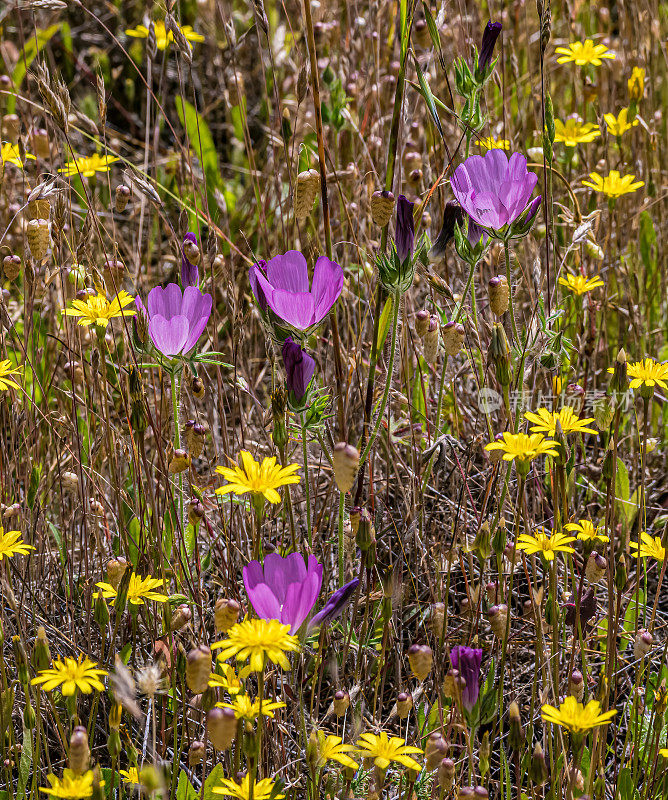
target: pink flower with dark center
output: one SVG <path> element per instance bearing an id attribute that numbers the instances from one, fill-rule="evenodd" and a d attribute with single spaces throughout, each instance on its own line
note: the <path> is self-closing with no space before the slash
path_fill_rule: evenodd
<path id="1" fill-rule="evenodd" d="M 157 349 L 165 356 L 171 356 L 188 353 L 194 347 L 206 326 L 211 313 L 212 299 L 210 294 L 204 294 L 194 286 L 189 286 L 182 292 L 180 287 L 173 282 L 164 287 L 154 287 L 149 294 L 146 307 L 138 296 L 136 300 L 137 309 L 148 318 L 148 329 L 150 338 Z"/>
<path id="2" fill-rule="evenodd" d="M 322 321 L 329 312 L 341 293 L 343 285 L 343 270 L 337 263 L 324 256 L 318 258 L 315 265 L 312 282 L 309 286 L 307 261 L 300 251 L 290 250 L 269 260 L 250 266 L 249 277 L 253 293 L 262 311 L 265 303 L 277 317 L 298 330 L 306 330 Z"/>
<path id="3" fill-rule="evenodd" d="M 502 149 L 492 149 L 483 157 L 478 155 L 470 156 L 455 171 L 451 179 L 451 187 L 456 198 L 472 219 L 482 227 L 498 231 L 518 220 L 524 212 L 528 212 L 526 218 L 522 220 L 522 225 L 528 225 L 531 217 L 537 213 L 540 202 L 540 196 L 530 203 L 530 199 L 537 182 L 537 175 L 528 172 L 526 159 L 521 153 L 513 153 L 509 160 Z"/>

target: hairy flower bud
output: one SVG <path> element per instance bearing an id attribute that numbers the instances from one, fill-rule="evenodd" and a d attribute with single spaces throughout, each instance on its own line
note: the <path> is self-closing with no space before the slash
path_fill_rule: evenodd
<path id="1" fill-rule="evenodd" d="M 423 338 L 423 352 L 425 360 L 430 363 L 435 363 L 438 353 L 440 338 L 440 332 L 438 318 L 433 314 L 430 319 L 428 328 Z"/>
<path id="2" fill-rule="evenodd" d="M 442 735 L 439 731 L 434 731 L 427 739 L 424 751 L 425 753 L 425 766 L 427 771 L 431 772 L 437 769 L 443 758 L 447 755 L 448 749 L 448 745 Z"/>
<path id="3" fill-rule="evenodd" d="M 358 450 L 353 446 L 344 442 L 338 442 L 333 449 L 333 466 L 334 476 L 338 489 L 343 493 L 349 492 L 352 488 L 359 466 L 360 455 Z"/>
<path id="4" fill-rule="evenodd" d="M 568 687 L 568 694 L 574 697 L 578 702 L 582 702 L 584 695 L 584 681 L 582 673 L 574 669 L 569 678 Z"/>
<path id="5" fill-rule="evenodd" d="M 465 329 L 462 324 L 451 321 L 443 325 L 442 334 L 442 338 L 445 351 L 448 356 L 455 357 L 460 351 L 464 343 L 465 337 Z"/>
<path id="6" fill-rule="evenodd" d="M 586 564 L 585 573 L 587 580 L 593 583 L 598 583 L 603 578 L 606 573 L 607 563 L 605 557 L 593 550 L 590 554 Z"/>
<path id="7" fill-rule="evenodd" d="M 395 202 L 395 198 L 392 192 L 385 190 L 381 191 L 379 190 L 374 192 L 371 198 L 371 216 L 375 224 L 382 228 L 388 224 L 391 218 Z"/>
<path id="8" fill-rule="evenodd" d="M 214 707 L 208 713 L 206 719 L 207 731 L 207 735 L 213 746 L 219 752 L 229 749 L 236 735 L 237 729 L 237 722 L 234 710 L 229 708 L 222 708 Z"/>
<path id="9" fill-rule="evenodd" d="M 454 783 L 455 773 L 455 762 L 449 758 L 444 758 L 441 762 L 438 768 L 437 778 L 439 787 L 446 793 L 450 791 Z"/>
<path id="10" fill-rule="evenodd" d="M 295 218 L 300 221 L 305 219 L 310 214 L 320 187 L 320 174 L 314 168 L 298 173 L 294 198 L 294 208 Z"/>
<path id="11" fill-rule="evenodd" d="M 201 741 L 193 741 L 190 746 L 188 752 L 188 763 L 191 768 L 203 762 L 206 752 L 205 744 Z"/>
<path id="12" fill-rule="evenodd" d="M 211 671 L 211 651 L 206 645 L 202 644 L 189 652 L 187 656 L 186 667 L 186 682 L 188 687 L 193 694 L 201 694 L 206 691 Z"/>
<path id="13" fill-rule="evenodd" d="M 77 775 L 81 775 L 88 770 L 90 759 L 90 752 L 87 732 L 85 727 L 81 726 L 76 726 L 70 738 L 68 758 L 69 768 Z"/>
<path id="14" fill-rule="evenodd" d="M 509 305 L 509 299 L 510 295 L 508 282 L 505 276 L 500 275 L 492 278 L 488 284 L 488 292 L 490 304 L 490 308 L 495 315 L 499 317 L 503 316 L 508 309 Z"/>
<path id="15" fill-rule="evenodd" d="M 433 654 L 431 648 L 427 645 L 412 644 L 408 651 L 408 658 L 410 667 L 416 678 L 420 681 L 424 681 L 428 675 L 432 668 L 433 660 Z"/>
<path id="16" fill-rule="evenodd" d="M 240 606 L 238 602 L 232 599 L 220 598 L 215 602 L 214 617 L 215 627 L 217 631 L 226 632 L 237 622 L 240 610 Z"/>
<path id="17" fill-rule="evenodd" d="M 507 604 L 500 604 L 498 605 L 493 605 L 488 612 L 488 617 L 493 633 L 501 640 L 505 639 L 507 628 L 508 615 L 509 613 Z"/>
<path id="18" fill-rule="evenodd" d="M 424 310 L 419 310 L 415 316 L 415 330 L 416 334 L 419 338 L 423 338 L 429 330 L 430 320 L 430 315 L 428 311 Z"/>
<path id="19" fill-rule="evenodd" d="M 414 705 L 413 697 L 410 692 L 401 692 L 397 697 L 396 707 L 397 709 L 397 716 L 401 719 L 406 719 Z"/>

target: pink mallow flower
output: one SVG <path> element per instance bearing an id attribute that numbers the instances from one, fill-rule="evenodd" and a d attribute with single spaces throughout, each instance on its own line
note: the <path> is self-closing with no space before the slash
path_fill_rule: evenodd
<path id="1" fill-rule="evenodd" d="M 207 324 L 212 308 L 212 298 L 210 294 L 204 294 L 196 286 L 189 286 L 182 292 L 180 287 L 173 282 L 164 287 L 155 287 L 149 292 L 146 307 L 138 296 L 136 300 L 137 309 L 147 317 L 149 335 L 156 348 L 164 355 L 169 357 L 181 354 L 185 355 L 194 347 Z"/>

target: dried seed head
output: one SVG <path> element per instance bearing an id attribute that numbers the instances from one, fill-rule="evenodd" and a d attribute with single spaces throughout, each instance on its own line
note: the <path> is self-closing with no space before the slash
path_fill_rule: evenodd
<path id="1" fill-rule="evenodd" d="M 219 598 L 215 604 L 214 615 L 215 627 L 217 631 L 226 632 L 237 622 L 240 610 L 239 602 L 231 599 Z"/>
<path id="2" fill-rule="evenodd" d="M 574 670 L 569 677 L 568 688 L 568 694 L 574 697 L 578 702 L 582 702 L 584 695 L 584 681 L 582 673 L 578 670 Z"/>
<path id="3" fill-rule="evenodd" d="M 190 691 L 194 694 L 202 694 L 208 687 L 208 682 L 211 671 L 211 651 L 206 645 L 202 644 L 197 647 L 188 653 L 186 663 L 186 682 Z"/>
<path id="4" fill-rule="evenodd" d="M 488 612 L 488 618 L 493 632 L 497 638 L 503 640 L 506 636 L 508 616 L 508 606 L 505 604 L 491 606 Z"/>
<path id="5" fill-rule="evenodd" d="M 237 722 L 234 710 L 229 708 L 221 708 L 215 707 L 208 712 L 206 720 L 208 737 L 215 749 L 220 752 L 225 751 L 230 747 L 236 735 L 237 729 Z"/>
<path id="6" fill-rule="evenodd" d="M 175 449 L 172 457 L 169 463 L 168 469 L 171 474 L 177 474 L 186 471 L 190 465 L 190 457 L 187 451 L 182 449 Z"/>
<path id="7" fill-rule="evenodd" d="M 128 563 L 125 558 L 119 557 L 119 558 L 110 560 L 106 566 L 106 573 L 107 581 L 113 588 L 117 590 L 124 574 L 128 566 Z"/>
<path id="8" fill-rule="evenodd" d="M 602 580 L 606 572 L 607 564 L 606 558 L 595 551 L 592 551 L 589 556 L 586 566 L 585 573 L 588 581 L 592 583 L 597 583 Z"/>
<path id="9" fill-rule="evenodd" d="M 115 188 L 115 209 L 117 213 L 122 213 L 127 206 L 131 195 L 131 189 L 122 183 Z"/>
<path id="10" fill-rule="evenodd" d="M 444 602 L 433 603 L 430 609 L 429 616 L 429 626 L 434 636 L 440 639 L 444 635 L 445 615 L 446 608 Z"/>
<path id="11" fill-rule="evenodd" d="M 654 642 L 654 638 L 650 632 L 644 629 L 639 631 L 634 642 L 634 659 L 643 659 L 651 650 Z"/>
<path id="12" fill-rule="evenodd" d="M 310 214 L 317 196 L 320 186 L 320 175 L 318 171 L 314 169 L 309 169 L 298 174 L 297 179 L 294 197 L 294 211 L 296 220 L 304 220 Z"/>
<path id="13" fill-rule="evenodd" d="M 430 363 L 435 363 L 438 353 L 440 338 L 440 333 L 438 319 L 435 315 L 432 315 L 429 322 L 429 326 L 423 338 L 423 354 L 426 361 Z"/>
<path id="14" fill-rule="evenodd" d="M 86 728 L 82 726 L 76 726 L 70 738 L 68 759 L 69 767 L 76 775 L 81 775 L 88 770 L 90 759 L 90 752 L 88 738 Z"/>
<path id="15" fill-rule="evenodd" d="M 189 523 L 194 527 L 200 524 L 205 514 L 204 506 L 198 498 L 192 498 L 188 506 L 188 515 Z"/>
<path id="16" fill-rule="evenodd" d="M 429 330 L 430 320 L 430 316 L 429 312 L 425 310 L 421 310 L 416 313 L 415 318 L 415 330 L 416 334 L 419 338 L 423 338 Z"/>
<path id="17" fill-rule="evenodd" d="M 465 688 L 466 684 L 465 680 L 456 669 L 450 669 L 446 674 L 443 685 L 443 691 L 446 697 L 454 700 L 461 695 L 461 691 Z"/>
<path id="18" fill-rule="evenodd" d="M 439 766 L 437 776 L 439 787 L 445 792 L 449 792 L 454 784 L 455 772 L 455 762 L 449 758 L 443 758 Z"/>
<path id="19" fill-rule="evenodd" d="M 337 717 L 342 717 L 346 712 L 350 704 L 350 697 L 348 692 L 344 690 L 338 690 L 335 694 L 333 704 L 334 712 Z"/>
<path id="20" fill-rule="evenodd" d="M 335 481 L 339 490 L 345 494 L 351 490 L 359 467 L 359 463 L 360 455 L 358 450 L 352 445 L 342 442 L 338 442 L 333 449 L 333 468 Z"/>
<path id="21" fill-rule="evenodd" d="M 414 704 L 413 697 L 410 692 L 401 692 L 397 697 L 397 701 L 396 705 L 397 709 L 397 716 L 401 719 L 407 718 Z"/>
<path id="22" fill-rule="evenodd" d="M 391 219 L 395 203 L 395 198 L 392 192 L 385 190 L 381 191 L 377 190 L 372 195 L 370 204 L 371 208 L 371 214 L 373 222 L 381 228 L 385 227 Z"/>
<path id="23" fill-rule="evenodd" d="M 21 126 L 19 117 L 15 114 L 5 114 L 2 118 L 2 139 L 3 139 L 13 144 L 18 144 Z"/>
<path id="24" fill-rule="evenodd" d="M 496 276 L 489 280 L 488 289 L 490 307 L 493 313 L 497 316 L 501 317 L 508 310 L 509 304 L 509 299 L 510 295 L 508 282 L 505 276 Z"/>
<path id="25" fill-rule="evenodd" d="M 138 691 L 142 694 L 152 699 L 158 694 L 164 692 L 166 683 L 163 673 L 163 664 L 159 661 L 150 664 L 137 671 L 136 676 L 136 682 Z"/>
<path id="26" fill-rule="evenodd" d="M 192 612 L 188 604 L 181 604 L 176 608 L 171 617 L 170 626 L 170 630 L 173 632 L 180 630 L 190 622 L 192 618 Z"/>
<path id="27" fill-rule="evenodd" d="M 61 474 L 61 478 L 62 484 L 65 489 L 69 491 L 77 491 L 79 484 L 79 479 L 75 472 L 66 471 Z"/>
<path id="28" fill-rule="evenodd" d="M 198 399 L 202 399 L 205 395 L 205 387 L 202 379 L 197 376 L 192 378 L 191 389 L 194 397 Z"/>
<path id="29" fill-rule="evenodd" d="M 474 800 L 475 796 L 475 791 L 474 787 L 469 787 L 463 786 L 458 788 L 456 796 L 457 800 Z"/>
<path id="30" fill-rule="evenodd" d="M 30 200 L 27 205 L 27 212 L 31 219 L 43 219 L 48 221 L 51 210 L 50 202 L 48 197 L 38 197 L 38 198 Z"/>
<path id="31" fill-rule="evenodd" d="M 192 458 L 199 458 L 203 450 L 208 428 L 205 424 L 199 423 L 191 420 L 186 423 L 184 432 L 188 450 Z"/>
<path id="32" fill-rule="evenodd" d="M 439 731 L 434 731 L 427 739 L 425 747 L 425 765 L 428 772 L 432 772 L 438 767 L 442 760 L 447 754 L 449 748 L 447 743 L 442 735 Z"/>
<path id="33" fill-rule="evenodd" d="M 462 324 L 451 321 L 446 324 L 442 330 L 442 335 L 444 347 L 447 354 L 452 357 L 456 356 L 460 351 L 464 343 L 465 337 L 465 329 Z"/>
<path id="34" fill-rule="evenodd" d="M 200 249 L 196 243 L 186 238 L 183 243 L 183 252 L 186 258 L 195 266 L 199 264 L 201 260 L 201 253 Z"/>
<path id="35" fill-rule="evenodd" d="M 49 244 L 49 224 L 47 220 L 39 218 L 40 219 L 32 219 L 28 222 L 26 234 L 31 254 L 34 259 L 39 262 L 46 256 Z"/>
<path id="36" fill-rule="evenodd" d="M 188 752 L 188 763 L 191 768 L 203 762 L 206 752 L 206 748 L 204 743 L 200 741 L 193 741 Z"/>
<path id="37" fill-rule="evenodd" d="M 412 644 L 408 651 L 408 658 L 410 667 L 416 678 L 420 681 L 424 681 L 432 669 L 433 661 L 433 654 L 431 648 L 426 645 Z"/>
<path id="38" fill-rule="evenodd" d="M 3 260 L 3 270 L 5 275 L 8 280 L 13 281 L 19 276 L 21 269 L 21 260 L 19 256 L 15 255 L 7 255 Z"/>

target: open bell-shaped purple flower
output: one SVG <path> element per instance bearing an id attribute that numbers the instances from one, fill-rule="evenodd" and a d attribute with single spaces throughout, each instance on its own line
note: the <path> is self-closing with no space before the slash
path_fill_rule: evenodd
<path id="1" fill-rule="evenodd" d="M 265 304 L 282 320 L 289 325 L 299 330 L 306 330 L 322 321 L 329 312 L 342 291 L 344 274 L 341 266 L 323 255 L 316 260 L 311 286 L 309 282 L 307 262 L 302 252 L 291 250 L 270 260 L 252 265 L 248 273 L 252 291 L 262 311 Z"/>
<path id="2" fill-rule="evenodd" d="M 138 296 L 136 300 L 137 309 L 147 317 L 149 335 L 156 348 L 165 356 L 185 355 L 194 347 L 207 324 L 212 308 L 212 296 L 204 293 L 194 286 L 189 286 L 182 292 L 180 287 L 173 282 L 164 287 L 156 286 L 149 292 L 146 307 Z"/>
<path id="3" fill-rule="evenodd" d="M 533 191 L 537 182 L 537 176 L 533 173 L 528 172 L 526 159 L 521 153 L 513 153 L 509 160 L 502 149 L 491 149 L 484 157 L 476 155 L 468 157 L 454 172 L 451 181 L 451 187 L 456 198 L 474 221 L 484 228 L 500 231 L 517 220 L 527 208 Z M 535 211 L 532 203 L 531 211 Z"/>
<path id="4" fill-rule="evenodd" d="M 462 705 L 467 711 L 471 711 L 477 702 L 480 690 L 480 672 L 483 650 L 460 645 L 452 648 L 450 652 L 450 659 L 453 667 L 459 671 L 460 675 L 464 678 L 466 685 L 462 692 Z"/>
<path id="5" fill-rule="evenodd" d="M 306 566 L 301 554 L 293 553 L 284 558 L 276 553 L 272 553 L 266 556 L 263 566 L 256 560 L 251 561 L 243 570 L 243 580 L 250 602 L 259 617 L 267 620 L 274 619 L 290 626 L 290 633 L 295 634 L 309 614 L 319 594 L 322 582 L 323 567 L 313 555 L 309 556 Z"/>

